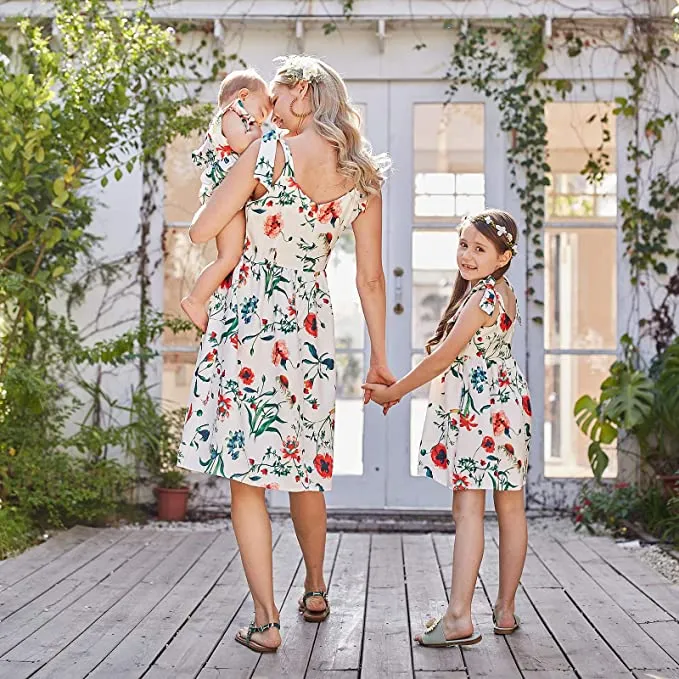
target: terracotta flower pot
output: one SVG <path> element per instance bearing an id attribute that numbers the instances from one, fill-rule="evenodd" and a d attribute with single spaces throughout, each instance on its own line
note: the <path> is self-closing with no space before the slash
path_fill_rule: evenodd
<path id="1" fill-rule="evenodd" d="M 663 484 L 664 492 L 669 496 L 675 495 L 679 495 L 679 474 L 675 474 L 673 475 L 662 475 L 658 477 Z"/>
<path id="2" fill-rule="evenodd" d="M 165 521 L 182 521 L 186 519 L 187 504 L 189 492 L 189 487 L 175 489 L 169 488 L 156 487 L 155 491 L 157 498 L 157 519 Z"/>

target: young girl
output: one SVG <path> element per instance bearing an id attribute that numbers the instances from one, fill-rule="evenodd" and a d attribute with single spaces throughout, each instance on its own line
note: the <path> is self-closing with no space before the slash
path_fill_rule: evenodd
<path id="1" fill-rule="evenodd" d="M 413 371 L 390 386 L 367 384 L 363 387 L 372 391 L 372 399 L 387 410 L 408 393 L 432 381 L 418 464 L 419 473 L 451 488 L 453 493 L 453 515 L 456 526 L 451 597 L 445 616 L 430 622 L 425 632 L 415 638 L 423 646 L 443 647 L 474 644 L 481 640 L 481 634 L 474 630 L 471 614 L 472 599 L 484 548 L 483 522 L 486 490 L 493 490 L 500 534 L 500 584 L 493 615 L 495 634 L 512 634 L 520 625 L 514 613 L 515 597 L 527 550 L 527 530 L 523 494 L 530 438 L 531 406 L 526 382 L 512 355 L 510 343 L 518 317 L 516 297 L 505 275 L 516 251 L 517 227 L 510 214 L 497 210 L 488 210 L 462 221 L 457 257 L 458 273 L 452 296 L 433 338 L 427 344 L 428 355 Z"/>
<path id="2" fill-rule="evenodd" d="M 192 160 L 197 166 L 205 168 L 201 176 L 200 202 L 204 204 L 224 178 L 250 143 L 261 136 L 261 125 L 272 109 L 267 84 L 255 70 L 232 71 L 221 83 L 218 98 L 219 109 L 208 128 L 203 145 L 192 153 Z M 202 271 L 191 292 L 181 302 L 182 308 L 196 326 L 204 332 L 207 326 L 208 318 L 205 306 L 210 297 L 236 265 L 241 257 L 245 233 L 245 215 L 240 211 L 229 227 L 223 229 L 216 237 L 218 257 Z"/>

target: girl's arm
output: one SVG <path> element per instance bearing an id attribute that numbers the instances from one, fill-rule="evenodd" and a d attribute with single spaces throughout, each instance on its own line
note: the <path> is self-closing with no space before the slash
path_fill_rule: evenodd
<path id="1" fill-rule="evenodd" d="M 215 237 L 233 218 L 244 206 L 252 194 L 258 183 L 254 175 L 259 149 L 259 144 L 252 144 L 241 156 L 222 182 L 214 191 L 209 199 L 195 214 L 189 230 L 190 240 L 194 243 L 203 243 Z"/>
<path id="2" fill-rule="evenodd" d="M 357 271 L 356 284 L 368 330 L 371 346 L 370 367 L 366 382 L 391 384 L 395 379 L 387 367 L 385 327 L 386 323 L 386 287 L 382 261 L 382 194 L 375 194 L 369 198 L 366 209 L 353 222 L 356 245 Z M 370 397 L 370 390 L 366 388 L 364 397 L 366 404 Z"/>
<path id="3" fill-rule="evenodd" d="M 478 307 L 483 295 L 483 291 L 478 291 L 467 302 L 452 329 L 438 348 L 429 355 L 416 367 L 404 377 L 388 387 L 367 383 L 364 387 L 372 392 L 372 400 L 381 405 L 400 400 L 404 396 L 432 380 L 444 372 L 464 349 L 478 330 L 489 321 L 488 315 Z"/>
<path id="4" fill-rule="evenodd" d="M 242 119 L 237 113 L 228 109 L 222 117 L 222 131 L 227 140 L 230 147 L 239 154 L 243 153 L 250 145 L 254 141 L 262 136 L 261 126 L 255 124 L 251 126 L 250 131 L 245 131 Z"/>

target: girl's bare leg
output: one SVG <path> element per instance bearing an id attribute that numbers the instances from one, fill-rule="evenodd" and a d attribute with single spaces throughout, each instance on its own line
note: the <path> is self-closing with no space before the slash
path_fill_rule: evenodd
<path id="1" fill-rule="evenodd" d="M 499 587 L 495 606 L 496 616 L 496 625 L 511 628 L 514 624 L 515 596 L 518 588 L 526 557 L 528 537 L 525 507 L 524 490 L 519 491 L 494 491 L 494 500 L 499 526 Z"/>
<path id="2" fill-rule="evenodd" d="M 449 605 L 443 619 L 444 630 L 446 639 L 464 638 L 471 635 L 474 630 L 471 613 L 473 594 L 484 550 L 484 528 L 485 490 L 466 490 L 453 492 L 453 516 L 455 523 L 455 539 L 453 555 L 451 595 Z"/>
<path id="3" fill-rule="evenodd" d="M 266 508 L 264 489 L 231 480 L 231 513 L 233 529 L 238 543 L 241 559 L 254 605 L 255 615 L 255 626 L 261 626 L 270 622 L 279 622 L 279 613 L 274 602 L 272 552 L 272 535 L 270 519 Z M 252 640 L 272 648 L 280 646 L 281 641 L 279 630 L 272 628 L 262 633 L 253 633 Z M 240 632 L 245 637 L 247 628 Z"/>
<path id="4" fill-rule="evenodd" d="M 216 237 L 218 255 L 216 259 L 204 268 L 196 281 L 192 290 L 181 302 L 181 307 L 194 324 L 204 332 L 207 328 L 208 316 L 205 306 L 208 300 L 230 272 L 235 268 L 242 254 L 245 234 L 245 213 L 241 211 L 222 229 Z"/>

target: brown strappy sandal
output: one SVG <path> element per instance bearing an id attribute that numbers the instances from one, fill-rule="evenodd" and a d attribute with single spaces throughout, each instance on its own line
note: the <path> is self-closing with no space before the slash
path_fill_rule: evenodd
<path id="1" fill-rule="evenodd" d="M 330 609 L 327 592 L 315 591 L 309 591 L 304 593 L 303 597 L 299 601 L 299 610 L 303 615 L 304 619 L 308 622 L 313 622 L 318 623 L 324 621 L 330 613 Z M 306 606 L 308 598 L 321 597 L 325 602 L 325 608 L 321 611 L 313 611 Z"/>

